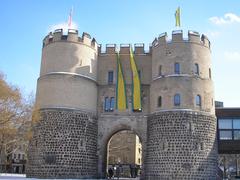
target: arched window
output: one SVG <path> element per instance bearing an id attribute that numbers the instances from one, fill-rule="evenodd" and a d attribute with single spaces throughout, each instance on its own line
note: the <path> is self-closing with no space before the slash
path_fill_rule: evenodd
<path id="1" fill-rule="evenodd" d="M 180 97 L 180 94 L 175 94 L 174 97 L 174 106 L 180 106 L 181 101 L 180 103 L 181 100 Z"/>
<path id="2" fill-rule="evenodd" d="M 159 68 L 159 76 L 163 75 L 162 74 L 162 65 L 160 65 Z"/>
<path id="3" fill-rule="evenodd" d="M 197 95 L 195 101 L 196 99 L 196 104 L 197 106 L 201 106 L 201 96 L 199 95 Z"/>
<path id="4" fill-rule="evenodd" d="M 162 97 L 160 95 L 158 98 L 158 107 L 161 107 L 162 105 Z"/>
<path id="5" fill-rule="evenodd" d="M 194 69 L 194 74 L 199 75 L 199 65 L 196 63 L 195 62 Z"/>
<path id="6" fill-rule="evenodd" d="M 175 63 L 174 66 L 174 73 L 176 74 L 180 74 L 180 64 L 179 63 Z"/>
<path id="7" fill-rule="evenodd" d="M 211 68 L 209 68 L 209 77 L 211 80 Z"/>

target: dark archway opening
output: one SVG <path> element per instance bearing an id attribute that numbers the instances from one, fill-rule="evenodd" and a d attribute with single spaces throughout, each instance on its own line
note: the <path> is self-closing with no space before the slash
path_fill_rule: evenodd
<path id="1" fill-rule="evenodd" d="M 107 155 L 107 169 L 106 169 L 108 177 L 111 176 L 118 177 L 133 178 L 140 177 L 142 169 L 142 160 L 143 162 L 142 155 L 142 143 L 139 137 L 134 131 L 126 130 L 122 130 L 112 135 L 108 142 Z"/>

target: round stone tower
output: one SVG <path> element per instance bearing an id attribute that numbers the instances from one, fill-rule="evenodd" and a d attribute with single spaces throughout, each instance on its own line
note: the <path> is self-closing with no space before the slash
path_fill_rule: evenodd
<path id="1" fill-rule="evenodd" d="M 37 85 L 36 104 L 40 111 L 40 121 L 34 126 L 33 137 L 30 143 L 29 152 L 29 157 L 27 173 L 27 177 L 48 178 L 95 178 L 97 175 L 97 120 L 96 116 L 97 102 L 97 86 L 96 82 L 97 72 L 97 44 L 95 39 L 91 39 L 90 35 L 85 33 L 79 38 L 77 30 L 68 30 L 68 35 L 63 35 L 63 31 L 60 29 L 46 36 L 43 42 L 41 70 Z"/>
<path id="2" fill-rule="evenodd" d="M 216 134 L 216 126 L 214 100 L 214 92 L 213 83 L 211 79 L 211 70 L 210 43 L 206 36 L 202 35 L 200 39 L 199 33 L 191 31 L 188 32 L 188 39 L 183 39 L 183 35 L 182 31 L 173 31 L 172 36 L 172 40 L 168 40 L 166 33 L 160 35 L 159 38 L 154 40 L 152 46 L 152 81 L 150 91 L 151 112 L 148 118 L 148 126 L 147 153 L 145 163 L 145 180 L 166 179 L 216 179 L 217 157 Z"/>

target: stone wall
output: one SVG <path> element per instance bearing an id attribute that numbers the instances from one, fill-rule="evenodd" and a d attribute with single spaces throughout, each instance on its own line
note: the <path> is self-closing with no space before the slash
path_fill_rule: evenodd
<path id="1" fill-rule="evenodd" d="M 60 109 L 55 109 L 45 109 L 41 110 L 41 116 L 40 121 L 34 128 L 34 133 L 33 138 L 30 143 L 29 152 L 29 157 L 27 172 L 27 177 L 50 178 L 97 178 L 97 121 L 95 115 L 93 114 L 76 110 Z"/>
<path id="2" fill-rule="evenodd" d="M 152 180 L 159 179 L 165 180 L 179 179 L 177 180 L 190 179 L 216 179 L 217 158 L 216 129 L 216 125 L 215 116 L 209 115 L 205 113 L 194 111 L 186 111 L 180 110 L 178 111 L 171 111 L 159 112 L 148 117 L 148 126 L 147 153 L 145 163 L 145 180 Z"/>

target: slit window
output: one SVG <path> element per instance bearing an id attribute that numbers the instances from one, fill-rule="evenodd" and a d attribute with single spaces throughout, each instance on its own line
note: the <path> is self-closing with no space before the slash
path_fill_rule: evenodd
<path id="1" fill-rule="evenodd" d="M 212 78 L 211 73 L 211 69 L 209 67 L 209 78 L 211 79 Z"/>
<path id="2" fill-rule="evenodd" d="M 194 73 L 195 75 L 199 75 L 199 65 L 196 63 L 195 62 L 194 69 Z"/>
<path id="3" fill-rule="evenodd" d="M 113 71 L 108 71 L 108 84 L 113 84 Z"/>
<path id="4" fill-rule="evenodd" d="M 158 107 L 161 107 L 162 105 L 162 97 L 160 95 L 158 98 Z"/>
<path id="5" fill-rule="evenodd" d="M 138 70 L 139 79 L 141 79 L 141 70 Z"/>
<path id="6" fill-rule="evenodd" d="M 159 68 L 159 73 L 158 71 L 159 76 L 162 76 L 162 65 L 160 65 Z"/>

